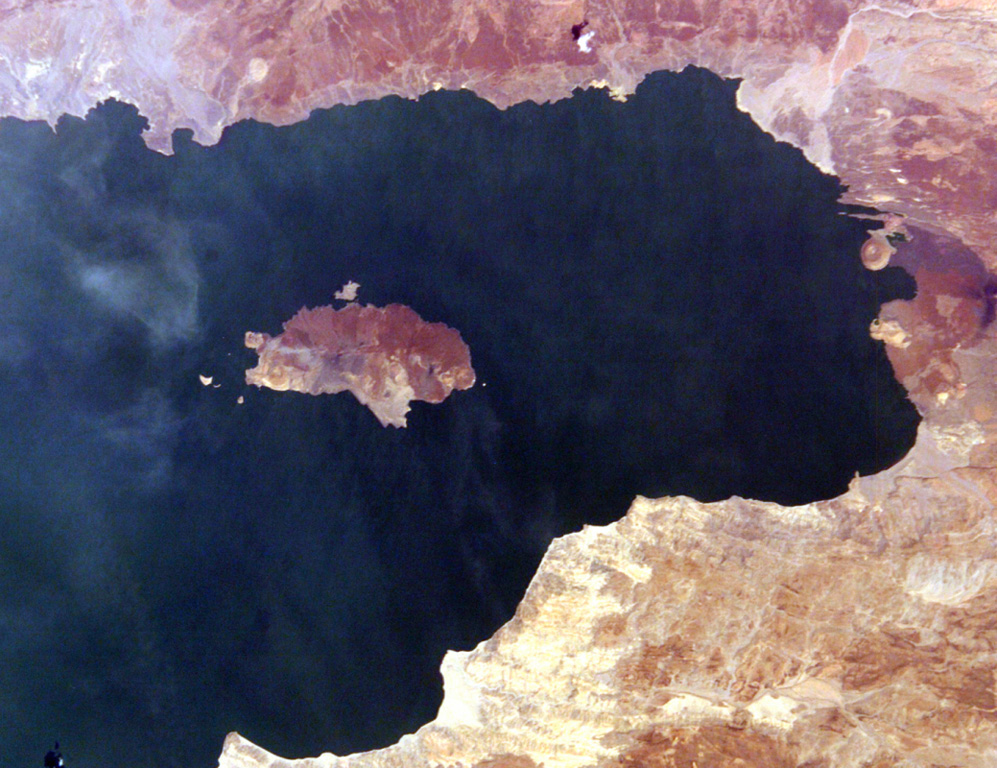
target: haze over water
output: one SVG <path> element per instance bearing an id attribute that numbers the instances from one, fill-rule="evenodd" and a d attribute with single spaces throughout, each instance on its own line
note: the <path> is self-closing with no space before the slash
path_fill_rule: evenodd
<path id="1" fill-rule="evenodd" d="M 523 104 L 502 112 L 469 93 L 431 93 L 415 103 L 395 98 L 317 112 L 306 122 L 282 129 L 248 122 L 228 129 L 218 147 L 200 148 L 178 132 L 172 158 L 145 149 L 135 108 L 113 102 L 57 126 L 0 122 L 0 459 L 0 748 L 5 768 L 35 765 L 58 738 L 69 768 L 215 765 L 225 733 L 234 730 L 287 758 L 385 746 L 433 718 L 442 697 L 438 665 L 446 649 L 470 649 L 510 618 L 551 537 L 622 517 L 634 495 L 744 496 L 796 504 L 840 494 L 852 477 L 888 467 L 912 446 L 918 418 L 868 328 L 881 302 L 913 294 L 913 281 L 897 270 L 864 272 L 857 255 L 867 224 L 842 215 L 838 183 L 759 130 L 734 105 L 735 86 L 700 70 L 651 76 L 624 105 L 595 90 L 552 105 Z M 366 304 L 400 303 L 462 332 L 480 383 L 438 405 L 414 404 L 407 430 L 386 429 L 348 394 L 322 397 L 248 389 L 242 375 L 256 357 L 241 345 L 245 330 L 276 332 L 300 307 L 325 304 L 351 278 Z M 202 372 L 221 387 L 201 386 Z"/>

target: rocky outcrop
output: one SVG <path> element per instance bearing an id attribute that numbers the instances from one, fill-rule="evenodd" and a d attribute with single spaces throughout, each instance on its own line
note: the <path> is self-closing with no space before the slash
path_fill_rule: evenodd
<path id="1" fill-rule="evenodd" d="M 925 418 L 915 448 L 899 466 L 856 481 L 843 497 L 794 509 L 739 499 L 704 505 L 689 499 L 638 500 L 623 521 L 558 539 L 552 546 L 513 621 L 472 652 L 447 655 L 443 667 L 447 695 L 437 720 L 389 749 L 348 757 L 285 762 L 233 734 L 226 741 L 221 766 L 689 766 L 985 766 L 997 763 L 995 684 L 997 576 L 997 418 L 994 314 L 997 303 L 997 146 L 992 85 L 997 75 L 997 12 L 982 0 L 839 0 L 562 2 L 349 0 L 236 3 L 231 0 L 124 0 L 115 4 L 70 0 L 56 4 L 16 1 L 0 9 L 0 112 L 52 121 L 111 96 L 134 102 L 150 120 L 149 143 L 166 150 L 174 127 L 189 127 L 198 141 L 214 142 L 225 126 L 245 116 L 280 124 L 302 119 L 313 108 L 397 93 L 411 98 L 430 89 L 468 87 L 499 105 L 566 97 L 577 86 L 600 85 L 623 99 L 648 71 L 696 65 L 742 80 L 738 102 L 765 130 L 800 147 L 814 163 L 849 185 L 846 200 L 887 209 L 893 214 L 860 256 L 870 268 L 897 263 L 918 278 L 918 298 L 886 305 L 871 332 L 886 343 L 892 364 Z"/>
<path id="2" fill-rule="evenodd" d="M 997 762 L 997 391 L 997 339 L 987 321 L 988 291 L 968 291 L 986 272 L 965 246 L 909 227 L 894 257 L 919 276 L 918 299 L 886 305 L 876 328 L 910 329 L 900 341 L 887 337 L 892 362 L 925 416 L 911 454 L 889 470 L 853 481 L 844 496 L 793 508 L 739 498 L 706 505 L 689 498 L 637 499 L 624 519 L 606 527 L 591 527 L 553 542 L 513 619 L 471 652 L 450 652 L 442 664 L 445 698 L 436 720 L 389 748 L 358 755 L 286 761 L 231 733 L 224 744 L 220 768 L 471 766 L 620 767 L 795 766 L 989 766 Z"/>
<path id="3" fill-rule="evenodd" d="M 275 337 L 255 332 L 245 333 L 245 344 L 259 355 L 258 365 L 246 372 L 246 383 L 279 391 L 290 390 L 315 395 L 349 391 L 376 416 L 383 426 L 406 427 L 411 400 L 440 404 L 455 389 L 468 389 L 474 384 L 475 374 L 471 366 L 469 350 L 458 332 L 441 323 L 427 323 L 408 307 L 394 303 L 383 308 L 350 304 L 338 310 L 330 306 L 301 310 L 283 326 L 283 333 Z"/>
<path id="4" fill-rule="evenodd" d="M 467 88 L 503 107 L 527 99 L 542 101 L 567 97 L 573 88 L 601 84 L 623 99 L 649 71 L 699 65 L 725 76 L 743 78 L 738 102 L 767 131 L 802 148 L 812 162 L 844 179 L 850 201 L 887 207 L 934 231 L 945 230 L 975 250 L 992 270 L 997 263 L 993 209 L 997 146 L 991 132 L 997 106 L 989 96 L 997 44 L 997 17 L 984 0 L 955 3 L 944 0 L 770 0 L 760 3 L 634 0 L 623 3 L 426 0 L 417 4 L 378 0 L 356 0 L 237 3 L 232 0 L 126 0 L 116 3 L 76 0 L 54 3 L 13 0 L 0 11 L 0 113 L 54 122 L 64 113 L 83 115 L 95 102 L 112 96 L 134 103 L 150 121 L 149 144 L 168 152 L 172 130 L 187 126 L 201 143 L 215 143 L 224 127 L 247 117 L 282 125 L 302 119 L 314 108 L 395 94 L 412 97 L 436 88 Z M 571 30 L 584 21 L 584 47 Z"/>
<path id="5" fill-rule="evenodd" d="M 997 336 L 992 327 L 994 290 L 980 259 L 957 240 L 889 221 L 894 261 L 918 276 L 917 299 L 886 304 L 872 331 L 885 341 L 894 368 L 925 417 L 914 450 L 890 470 L 852 481 L 847 494 L 796 508 L 736 498 L 707 505 L 688 498 L 637 499 L 622 521 L 560 538 L 552 544 L 513 620 L 472 651 L 448 654 L 442 664 L 445 698 L 436 720 L 388 749 L 348 756 L 286 761 L 232 733 L 225 741 L 220 768 L 399 768 L 411 766 L 560 767 L 820 766 L 830 768 L 869 766 L 989 766 L 997 762 L 997 387 Z"/>
<path id="6" fill-rule="evenodd" d="M 540 766 L 554 767 L 619 766 L 986 766 L 997 760 L 997 704 L 994 687 L 997 664 L 997 569 L 993 504 L 997 482 L 992 470 L 969 459 L 983 435 L 924 428 L 915 450 L 900 465 L 876 477 L 857 479 L 842 498 L 793 508 L 738 499 L 705 505 L 686 498 L 638 499 L 621 522 L 564 537 L 553 543 L 513 620 L 470 653 L 449 653 L 442 666 L 446 697 L 437 720 L 389 749 L 348 757 L 284 762 L 233 734 L 227 739 L 220 764 L 225 768 L 268 766 Z"/>
<path id="7" fill-rule="evenodd" d="M 885 305 L 872 333 L 881 333 L 895 369 L 924 416 L 913 451 L 890 470 L 855 480 L 841 497 L 793 508 L 737 498 L 708 505 L 687 498 L 637 499 L 623 521 L 563 537 L 552 544 L 513 619 L 473 651 L 448 654 L 442 664 L 445 698 L 437 719 L 388 749 L 348 756 L 285 761 L 233 733 L 225 741 L 220 768 L 399 768 L 413 766 L 679 768 L 725 766 L 857 768 L 861 766 L 990 766 L 997 762 L 997 416 L 997 337 L 991 324 L 993 292 L 980 259 L 956 240 L 893 222 L 895 260 L 918 277 L 917 299 Z"/>

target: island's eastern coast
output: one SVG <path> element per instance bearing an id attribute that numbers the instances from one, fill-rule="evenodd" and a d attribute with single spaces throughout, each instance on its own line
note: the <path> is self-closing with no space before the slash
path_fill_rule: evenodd
<path id="1" fill-rule="evenodd" d="M 458 332 L 442 323 L 426 322 L 410 308 L 399 304 L 391 304 L 383 308 L 351 304 L 338 310 L 331 306 L 304 308 L 283 325 L 284 332 L 275 337 L 252 331 L 245 333 L 245 344 L 259 355 L 258 365 L 246 372 L 246 383 L 279 391 L 290 390 L 315 395 L 349 391 L 376 416 L 383 426 L 406 427 L 411 400 L 419 400 L 434 404 L 444 401 L 454 389 L 466 390 L 476 382 L 469 351 Z"/>

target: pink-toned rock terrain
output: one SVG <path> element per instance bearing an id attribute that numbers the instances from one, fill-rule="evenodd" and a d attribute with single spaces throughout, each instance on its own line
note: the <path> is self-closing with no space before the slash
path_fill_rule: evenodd
<path id="1" fill-rule="evenodd" d="M 890 214 L 859 257 L 872 269 L 896 263 L 916 276 L 917 299 L 885 305 L 870 333 L 885 343 L 896 372 L 924 417 L 915 447 L 900 464 L 875 476 L 857 478 L 840 498 L 793 508 L 738 499 L 706 505 L 687 498 L 638 499 L 622 521 L 555 540 L 512 621 L 471 652 L 451 653 L 443 661 L 445 701 L 436 720 L 384 751 L 286 761 L 232 733 L 219 760 L 224 768 L 267 766 L 461 766 L 468 768 L 807 766 L 811 768 L 997 766 L 997 341 L 993 322 L 997 257 L 997 7 L 983 0 L 616 0 L 425 0 L 415 3 L 362 0 L 9 1 L 0 5 L 0 113 L 53 121 L 64 112 L 79 114 L 110 95 L 133 102 L 150 118 L 149 144 L 165 150 L 174 127 L 190 127 L 198 141 L 215 142 L 224 126 L 246 117 L 282 124 L 301 119 L 313 108 L 395 94 L 412 97 L 434 88 L 469 88 L 500 106 L 567 97 L 573 88 L 599 85 L 623 99 L 649 71 L 698 65 L 741 80 L 737 103 L 765 130 L 801 148 L 810 160 L 848 185 L 845 201 L 876 206 Z M 587 20 L 585 46 L 570 31 Z"/>
<path id="2" fill-rule="evenodd" d="M 469 351 L 458 332 L 442 323 L 427 323 L 406 305 L 394 304 L 382 308 L 352 304 L 337 310 L 331 306 L 303 308 L 283 325 L 283 332 L 275 337 L 252 331 L 245 334 L 245 345 L 256 351 L 259 357 L 257 366 L 246 372 L 246 383 L 279 391 L 289 390 L 314 395 L 351 392 L 358 401 L 369 408 L 383 426 L 406 427 L 411 400 L 442 403 L 454 389 L 466 390 L 476 382 Z"/>

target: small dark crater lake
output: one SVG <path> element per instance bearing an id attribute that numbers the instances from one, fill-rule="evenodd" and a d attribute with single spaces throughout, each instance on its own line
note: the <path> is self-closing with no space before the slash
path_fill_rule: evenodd
<path id="1" fill-rule="evenodd" d="M 386 746 L 433 718 L 441 698 L 440 661 L 446 649 L 470 649 L 510 618 L 552 537 L 621 518 L 635 494 L 718 500 L 733 495 L 797 504 L 838 495 L 856 473 L 871 474 L 897 461 L 913 444 L 918 417 L 868 328 L 882 302 L 914 294 L 914 282 L 901 270 L 864 271 L 857 255 L 869 224 L 844 214 L 839 183 L 757 128 L 734 104 L 735 83 L 691 69 L 651 75 L 625 104 L 593 89 L 552 105 L 522 104 L 501 112 L 468 92 L 432 92 L 416 102 L 394 98 L 315 112 L 307 121 L 283 129 L 246 121 L 228 129 L 217 146 L 201 147 L 179 130 L 171 158 L 147 150 L 140 137 L 146 120 L 132 107 L 112 101 L 57 125 L 0 121 L 0 452 L 0 750 L 5 768 L 33 767 L 58 738 L 69 768 L 209 768 L 232 729 L 284 757 L 344 753 Z M 348 394 L 319 397 L 246 388 L 242 374 L 256 359 L 241 343 L 247 329 L 274 334 L 300 307 L 326 304 L 350 278 L 360 283 L 360 302 L 407 304 L 427 320 L 457 328 L 470 348 L 479 384 L 437 406 L 415 402 L 407 430 L 386 429 Z"/>

